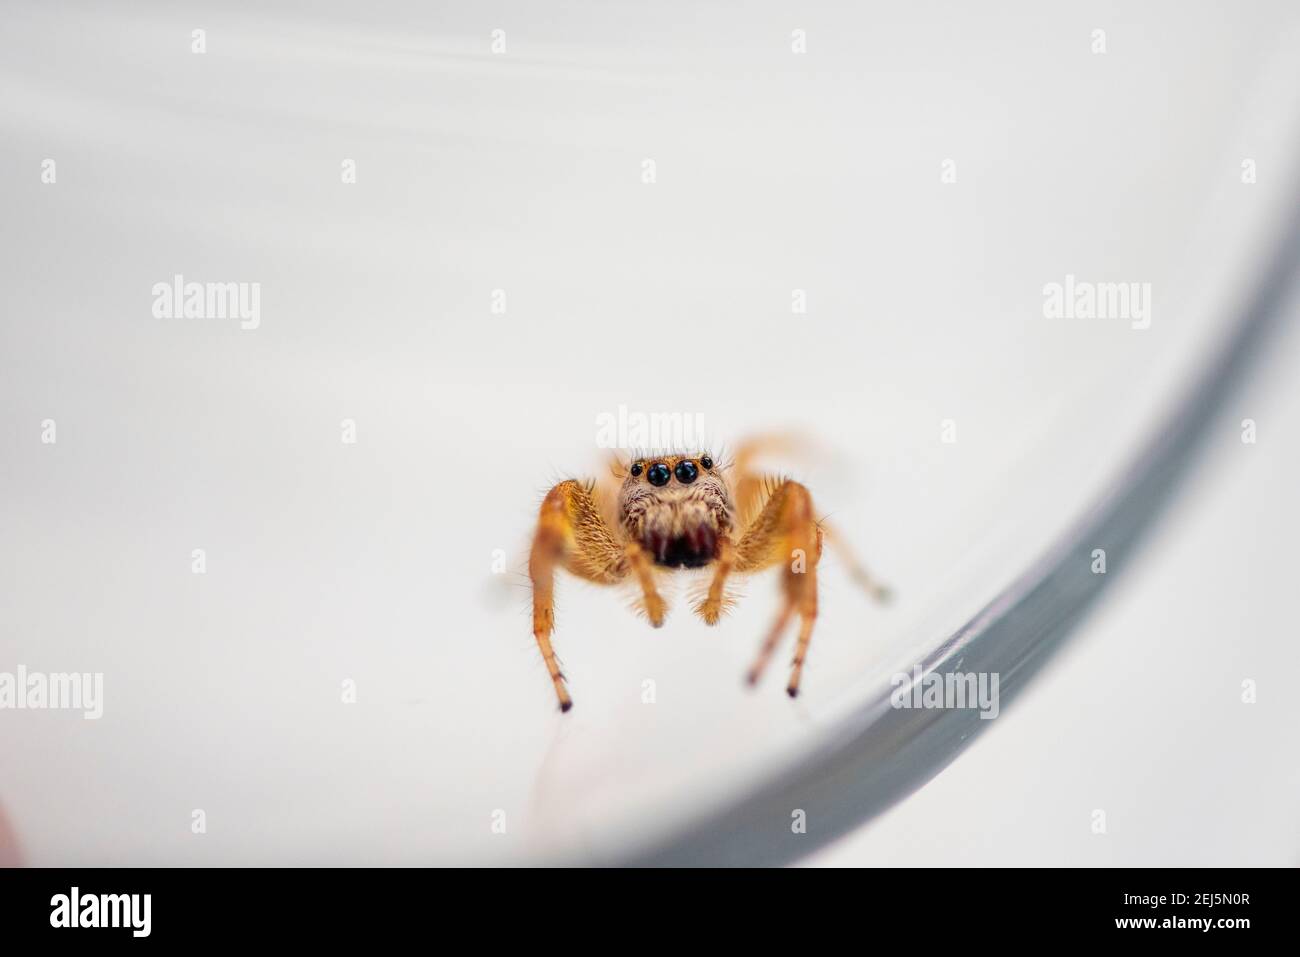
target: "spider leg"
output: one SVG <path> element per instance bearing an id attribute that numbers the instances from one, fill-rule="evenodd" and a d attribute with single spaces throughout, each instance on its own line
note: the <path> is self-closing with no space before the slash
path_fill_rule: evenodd
<path id="1" fill-rule="evenodd" d="M 731 462 L 735 502 L 742 524 L 752 521 L 777 483 L 771 477 L 757 468 L 758 462 L 765 456 L 795 459 L 807 458 L 815 453 L 815 446 L 807 440 L 795 434 L 774 433 L 750 437 L 738 446 Z M 883 604 L 892 599 L 892 590 L 872 576 L 855 555 L 847 540 L 837 529 L 822 521 L 820 526 L 829 538 L 831 546 L 846 566 L 850 576 L 871 598 Z"/>
<path id="2" fill-rule="evenodd" d="M 707 594 L 692 609 L 701 617 L 706 624 L 713 625 L 719 621 L 726 600 L 724 590 L 726 581 L 735 564 L 736 549 L 729 536 L 721 536 L 718 541 L 718 548 L 715 569 Z"/>
<path id="3" fill-rule="evenodd" d="M 875 601 L 884 604 L 892 600 L 892 589 L 875 578 L 858 559 L 852 549 L 836 527 L 824 521 L 819 524 L 839 558 L 847 567 L 850 577 Z"/>
<path id="4" fill-rule="evenodd" d="M 628 542 L 625 546 L 625 552 L 632 571 L 636 576 L 642 591 L 643 607 L 652 626 L 658 628 L 663 624 L 667 609 L 666 603 L 657 590 L 653 575 L 653 565 L 648 554 L 640 544 L 635 542 Z"/>
<path id="5" fill-rule="evenodd" d="M 619 583 L 635 572 L 641 585 L 647 613 L 655 627 L 662 623 L 666 607 L 655 587 L 648 560 L 638 544 L 624 543 L 605 519 L 591 486 L 569 479 L 553 487 L 542 502 L 529 559 L 529 574 L 533 588 L 533 633 L 551 678 L 562 712 L 573 706 L 551 642 L 554 629 L 554 570 L 558 567 L 593 583 L 610 585 Z"/>
<path id="6" fill-rule="evenodd" d="M 782 607 L 747 677 L 751 684 L 757 682 L 794 612 L 800 616 L 800 629 L 787 692 L 793 697 L 798 693 L 803 667 L 817 614 L 817 592 L 816 569 L 821 554 L 822 534 L 815 520 L 811 496 L 803 485 L 787 480 L 775 486 L 763 508 L 746 530 L 736 548 L 736 571 L 752 573 L 781 562 Z"/>
<path id="7" fill-rule="evenodd" d="M 765 502 L 767 496 L 777 483 L 769 472 L 763 470 L 760 464 L 765 458 L 773 457 L 783 460 L 802 460 L 812 455 L 813 449 L 809 441 L 793 433 L 768 433 L 748 437 L 736 447 L 729 466 L 732 477 L 734 502 L 739 523 L 743 527 L 755 519 Z"/>
<path id="8" fill-rule="evenodd" d="M 553 570 L 563 559 L 567 541 L 572 535 L 567 506 L 568 493 L 563 484 L 551 489 L 542 504 L 529 558 L 529 572 L 533 593 L 533 633 L 553 683 L 561 710 L 566 712 L 573 704 L 565 686 L 565 680 L 557 662 L 551 640 L 554 629 L 553 585 Z"/>
<path id="9" fill-rule="evenodd" d="M 746 675 L 747 682 L 751 685 L 756 685 L 787 627 L 794 610 L 792 605 L 789 601 L 785 601 L 776 619 L 763 643 L 760 647 L 759 653 Z"/>
<path id="10" fill-rule="evenodd" d="M 801 622 L 790 676 L 787 686 L 787 692 L 790 697 L 796 697 L 799 691 L 803 667 L 817 613 L 817 602 L 815 584 L 813 584 L 811 603 L 805 605 L 801 611 Z M 815 575 L 815 569 L 808 574 Z"/>

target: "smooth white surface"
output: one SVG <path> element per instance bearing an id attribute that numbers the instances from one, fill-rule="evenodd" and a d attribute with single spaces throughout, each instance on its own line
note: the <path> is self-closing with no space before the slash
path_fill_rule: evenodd
<path id="1" fill-rule="evenodd" d="M 1292 154 L 1282 133 L 1297 87 L 1260 79 L 1287 43 L 1288 4 L 1114 6 L 1063 15 L 1026 2 L 996 17 L 958 7 L 746 9 L 611 6 L 337 9 L 318 4 L 80 6 L 12 3 L 0 49 L 5 306 L 0 343 L 4 454 L 0 508 L 0 667 L 104 672 L 104 719 L 52 712 L 0 712 L 0 795 L 31 863 L 487 862 L 613 848 L 732 789 L 808 740 L 864 686 L 876 684 L 966 617 L 1058 531 L 1152 421 L 1260 260 Z M 870 606 L 829 558 L 803 699 L 791 705 L 776 673 L 753 695 L 739 681 L 774 608 L 773 583 L 759 579 L 723 628 L 707 630 L 679 606 L 659 633 L 627 614 L 624 596 L 562 582 L 556 639 L 578 706 L 562 720 L 531 637 L 521 559 L 540 494 L 559 476 L 596 469 L 595 420 L 618 407 L 703 414 L 720 442 L 772 427 L 802 427 L 835 451 L 797 472 L 901 600 L 887 612 Z M 1065 277 L 1153 283 L 1157 314 L 1145 333 L 1121 321 L 1044 320 L 1041 288 Z M 178 273 L 199 281 L 261 282 L 262 324 L 152 318 L 151 286 Z M 513 575 L 491 575 L 493 550 L 511 553 Z M 1242 157 L 1257 160 L 1259 183 L 1239 183 Z M 790 54 L 793 28 L 808 30 L 809 54 Z M 190 574 L 191 549 L 207 549 L 207 575 Z M 44 418 L 58 421 L 58 445 L 39 444 Z M 794 288 L 808 290 L 809 314 L 790 314 Z M 189 53 L 193 28 L 207 29 L 207 54 Z M 58 184 L 39 181 L 45 157 L 58 160 Z M 358 444 L 339 442 L 343 418 L 357 421 Z M 1108 53 L 1089 52 L 1095 27 L 1107 28 Z M 939 443 L 944 418 L 957 421 L 958 443 Z M 357 160 L 357 184 L 339 182 L 344 158 Z M 358 703 L 340 704 L 340 683 L 357 682 Z M 507 31 L 507 54 L 489 52 L 495 28 Z M 207 812 L 208 833 L 190 833 L 194 808 Z M 957 183 L 939 183 L 944 159 L 957 161 Z M 504 317 L 489 311 L 496 288 L 509 295 Z M 657 183 L 641 183 L 643 159 L 657 162 Z M 644 680 L 656 681 L 657 704 L 641 704 Z M 489 831 L 496 809 L 507 813 L 506 835 Z"/>

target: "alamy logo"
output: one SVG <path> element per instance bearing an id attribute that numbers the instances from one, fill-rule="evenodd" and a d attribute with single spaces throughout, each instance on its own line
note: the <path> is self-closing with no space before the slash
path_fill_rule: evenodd
<path id="1" fill-rule="evenodd" d="M 155 318 L 218 319 L 236 318 L 240 320 L 240 327 L 245 330 L 257 329 L 260 324 L 260 283 L 236 282 L 186 282 L 181 274 L 175 274 L 170 282 L 156 282 L 152 288 L 153 301 L 152 312 Z"/>
<path id="2" fill-rule="evenodd" d="M 676 449 L 695 452 L 700 450 L 703 442 L 704 418 L 703 413 L 646 413 L 628 410 L 627 405 L 619 405 L 617 413 L 603 412 L 596 416 L 596 443 L 598 448 L 627 450 Z"/>
<path id="3" fill-rule="evenodd" d="M 151 930 L 151 894 L 81 894 L 78 887 L 72 886 L 70 894 L 55 894 L 50 901 L 51 906 L 50 925 L 55 928 L 131 928 L 134 937 L 149 937 Z"/>
<path id="4" fill-rule="evenodd" d="M 897 672 L 890 681 L 894 690 L 890 697 L 891 706 L 898 709 L 979 709 L 981 719 L 993 719 L 999 715 L 999 674 L 986 672 L 972 673 L 951 672 L 947 673 L 932 672 L 924 673 L 918 663 L 911 674 Z"/>
<path id="5" fill-rule="evenodd" d="M 1130 321 L 1131 328 L 1138 330 L 1149 329 L 1151 322 L 1151 284 L 1134 282 L 1098 283 L 1077 280 L 1073 274 L 1067 274 L 1064 283 L 1051 282 L 1043 286 L 1044 303 L 1043 314 L 1048 319 L 1117 319 Z"/>
<path id="6" fill-rule="evenodd" d="M 100 719 L 103 713 L 103 673 L 55 673 L 29 672 L 24 665 L 18 665 L 16 673 L 0 672 L 0 709 L 22 709 L 81 710 L 86 720 Z"/>

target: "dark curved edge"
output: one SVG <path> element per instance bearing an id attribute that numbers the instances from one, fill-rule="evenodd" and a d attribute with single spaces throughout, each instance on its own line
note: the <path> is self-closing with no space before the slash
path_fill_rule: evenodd
<path id="1" fill-rule="evenodd" d="M 1273 257 L 1217 357 L 1201 371 L 1175 410 L 1104 495 L 1061 541 L 922 662 L 925 672 L 992 672 L 1000 674 L 1000 704 L 1005 709 L 1060 646 L 1118 572 L 1126 566 L 1184 478 L 1215 417 L 1241 385 L 1267 339 L 1281 323 L 1288 294 L 1300 271 L 1300 215 L 1288 222 Z M 630 866 L 780 865 L 792 862 L 861 825 L 934 777 L 990 724 L 974 710 L 894 709 L 886 687 L 831 731 L 815 749 L 735 801 L 716 808 L 652 846 L 610 862 Z M 1091 551 L 1106 548 L 1108 574 L 1092 573 Z M 791 827 L 793 809 L 806 812 L 807 833 L 794 834 Z"/>

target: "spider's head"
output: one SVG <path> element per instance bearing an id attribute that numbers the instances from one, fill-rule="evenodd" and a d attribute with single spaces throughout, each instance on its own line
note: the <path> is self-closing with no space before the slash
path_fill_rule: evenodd
<path id="1" fill-rule="evenodd" d="M 718 538 L 730 529 L 732 507 L 729 492 L 718 465 L 708 453 L 637 456 L 628 465 L 619 498 L 620 519 L 626 533 L 648 551 L 657 564 L 668 567 L 701 567 L 716 559 Z"/>

